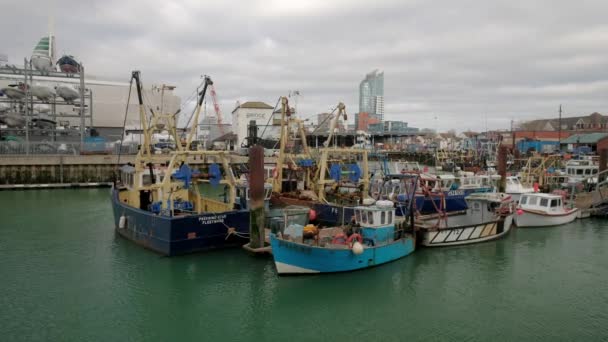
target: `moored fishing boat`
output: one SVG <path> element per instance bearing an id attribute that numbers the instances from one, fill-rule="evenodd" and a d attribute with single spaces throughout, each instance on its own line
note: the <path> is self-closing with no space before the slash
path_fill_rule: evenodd
<path id="1" fill-rule="evenodd" d="M 505 192 L 511 196 L 515 202 L 519 201 L 522 194 L 533 193 L 535 190 L 531 187 L 527 187 L 523 185 L 518 177 L 514 176 L 507 176 L 506 179 L 506 187 Z"/>
<path id="2" fill-rule="evenodd" d="M 176 114 L 158 113 L 154 110 L 146 111 L 143 106 L 142 89 L 138 72 L 133 72 L 133 78 L 136 83 L 144 142 L 136 157 L 134 165 L 124 166 L 121 170 L 120 181 L 114 184 L 111 197 L 113 209 L 116 233 L 145 247 L 168 256 L 244 244 L 249 233 L 249 211 L 245 209 L 235 209 L 236 195 L 236 180 L 230 166 L 228 152 L 222 151 L 190 150 L 194 129 L 190 130 L 185 146 L 177 143 L 176 150 L 163 154 L 152 153 L 151 135 L 165 126 L 178 142 L 176 130 Z M 226 200 L 222 201 L 201 194 L 200 183 L 206 183 L 213 187 L 226 186 Z M 193 122 L 197 122 L 207 87 L 212 82 L 207 76 L 204 87 L 200 94 Z M 193 169 L 188 165 L 193 157 L 206 161 L 202 170 Z M 153 114 L 150 118 L 146 116 L 147 111 Z"/>
<path id="3" fill-rule="evenodd" d="M 415 236 L 403 222 L 397 224 L 393 202 L 387 201 L 379 201 L 375 205 L 355 207 L 355 223 L 348 227 L 326 228 L 318 229 L 313 226 L 307 226 L 298 231 L 293 230 L 282 232 L 272 233 L 270 237 L 276 269 L 279 274 L 331 273 L 358 270 L 383 264 L 407 256 L 415 250 Z"/>
<path id="4" fill-rule="evenodd" d="M 442 213 L 429 217 L 416 219 L 416 226 L 420 235 L 421 244 L 427 247 L 440 247 L 470 244 L 497 239 L 502 237 L 510 231 L 513 219 L 513 202 L 509 195 L 498 193 L 478 193 L 467 196 L 468 209 L 464 212 L 449 215 Z"/>
<path id="5" fill-rule="evenodd" d="M 574 221 L 577 217 L 579 208 L 565 208 L 562 196 L 553 194 L 533 193 L 521 195 L 518 207 L 518 214 L 515 218 L 515 222 L 518 227 L 536 227 L 562 225 Z"/>
<path id="6" fill-rule="evenodd" d="M 341 103 L 336 106 L 337 114 L 331 113 L 333 117 L 330 124 L 330 134 L 323 147 L 318 149 L 319 157 L 313 158 L 307 143 L 302 121 L 294 117 L 290 111 L 287 97 L 282 97 L 280 145 L 276 167 L 273 171 L 273 177 L 268 180 L 273 182 L 273 195 L 272 204 L 276 206 L 294 205 L 307 206 L 314 210 L 313 220 L 319 222 L 330 225 L 345 224 L 354 213 L 353 207 L 367 204 L 369 183 L 368 160 L 368 151 L 364 149 L 329 147 L 335 129 L 340 118 L 346 119 L 345 105 Z"/>

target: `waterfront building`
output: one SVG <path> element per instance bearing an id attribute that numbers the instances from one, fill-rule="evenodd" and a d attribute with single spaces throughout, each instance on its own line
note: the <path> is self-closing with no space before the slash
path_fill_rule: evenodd
<path id="1" fill-rule="evenodd" d="M 236 145 L 239 146 L 244 143 L 248 132 L 248 127 L 253 120 L 258 127 L 258 135 L 263 134 L 263 138 L 266 139 L 278 138 L 280 134 L 280 125 L 274 125 L 275 112 L 273 114 L 273 107 L 263 102 L 257 101 L 249 101 L 238 105 L 232 112 L 232 128 L 233 132 L 236 136 Z"/>
<path id="2" fill-rule="evenodd" d="M 605 131 L 608 127 L 608 116 L 595 112 L 586 116 L 566 117 L 561 117 L 561 130 L 564 131 L 588 132 L 599 131 Z M 520 130 L 525 131 L 560 131 L 560 118 L 553 118 L 551 119 L 543 119 L 527 121 L 520 124 Z"/>

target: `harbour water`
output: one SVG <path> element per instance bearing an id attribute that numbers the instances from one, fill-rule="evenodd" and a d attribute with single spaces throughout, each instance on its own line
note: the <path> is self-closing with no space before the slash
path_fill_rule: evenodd
<path id="1" fill-rule="evenodd" d="M 554 228 L 516 229 L 504 239 L 477 245 L 440 249 L 422 249 L 403 259 L 376 268 L 343 274 L 291 277 L 277 277 L 271 259 L 253 258 L 239 249 L 213 252 L 172 258 L 161 257 L 115 235 L 108 189 L 83 189 L 79 190 L 41 190 L 0 192 L 0 333 L 2 341 L 218 341 L 326 340 L 331 341 L 373 340 L 379 341 L 431 340 L 472 341 L 600 341 L 608 338 L 608 219 L 589 219 Z"/>

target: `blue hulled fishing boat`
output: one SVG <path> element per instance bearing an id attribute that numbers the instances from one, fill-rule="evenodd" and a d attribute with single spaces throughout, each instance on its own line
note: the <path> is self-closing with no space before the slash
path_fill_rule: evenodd
<path id="1" fill-rule="evenodd" d="M 415 250 L 415 237 L 412 230 L 403 222 L 397 223 L 394 205 L 391 201 L 378 201 L 375 205 L 354 207 L 355 219 L 348 227 L 326 228 L 319 229 L 313 225 L 304 226 L 289 226 L 283 232 L 271 233 L 270 239 L 276 268 L 279 274 L 331 273 L 358 270 L 379 265 L 405 257 Z"/>
<path id="2" fill-rule="evenodd" d="M 176 143 L 176 150 L 164 154 L 152 153 L 151 135 L 166 128 L 177 142 L 181 141 L 176 132 L 176 115 L 159 113 L 150 109 L 151 117 L 147 116 L 143 104 L 139 71 L 134 71 L 132 77 L 136 84 L 139 102 L 140 118 L 144 140 L 134 164 L 122 167 L 120 171 L 120 180 L 114 183 L 111 194 L 116 231 L 120 235 L 145 247 L 168 256 L 219 248 L 242 245 L 246 242 L 249 232 L 249 211 L 240 205 L 241 201 L 237 197 L 237 182 L 231 168 L 227 151 L 191 151 L 190 146 L 194 132 L 192 128 L 183 147 L 181 143 Z M 211 187 L 225 186 L 225 201 L 201 195 L 201 189 L 205 182 Z M 197 122 L 207 87 L 213 82 L 206 76 L 204 87 L 200 94 L 193 122 Z M 197 168 L 191 167 L 189 163 L 195 158 L 202 161 Z"/>

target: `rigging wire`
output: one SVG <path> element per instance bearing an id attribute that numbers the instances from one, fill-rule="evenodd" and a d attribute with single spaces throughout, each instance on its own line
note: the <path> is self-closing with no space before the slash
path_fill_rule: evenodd
<path id="1" fill-rule="evenodd" d="M 274 114 L 278 105 L 281 100 L 281 97 L 279 97 L 279 98 L 273 109 L 273 111 L 268 120 L 261 135 L 260 135 L 259 139 L 262 139 L 265 133 L 266 129 L 269 125 L 270 121 L 274 116 Z"/>

